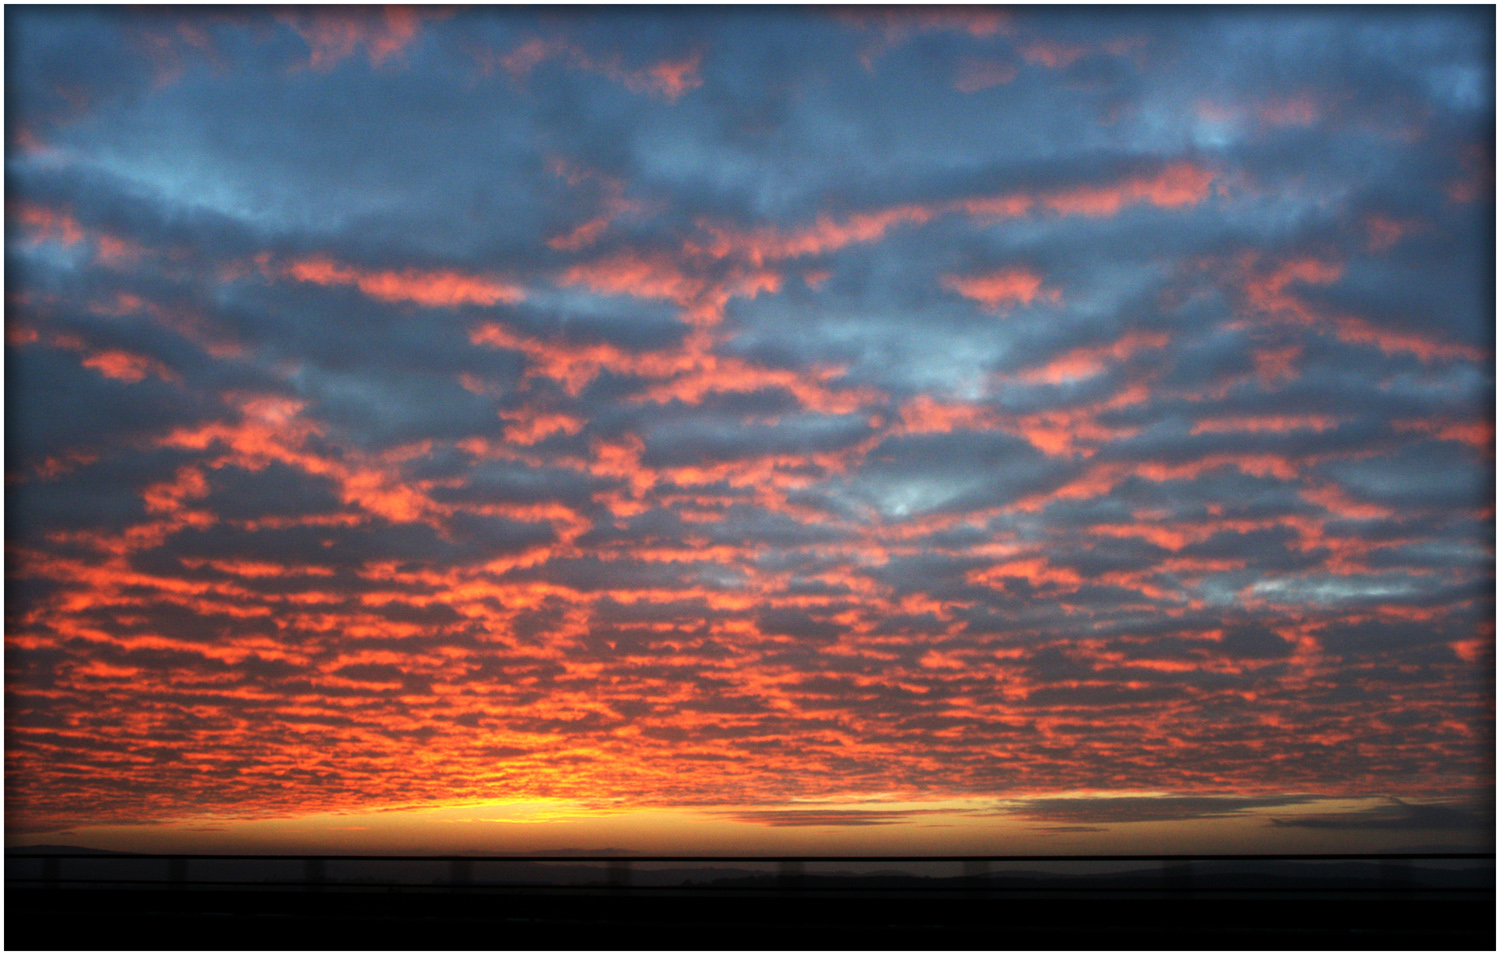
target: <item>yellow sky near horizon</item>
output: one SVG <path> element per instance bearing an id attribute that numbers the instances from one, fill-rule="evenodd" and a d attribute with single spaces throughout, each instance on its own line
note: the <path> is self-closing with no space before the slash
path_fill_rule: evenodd
<path id="1" fill-rule="evenodd" d="M 1493 826 L 1473 815 L 1474 826 L 1463 828 L 1457 809 L 1439 802 L 1403 803 L 1386 798 L 1252 797 L 1192 797 L 1131 793 L 1127 794 L 1074 794 L 1028 801 L 994 799 L 803 801 L 778 806 L 617 809 L 561 799 L 456 804 L 447 806 L 251 819 L 210 815 L 149 825 L 116 825 L 7 836 L 7 847 L 61 843 L 121 851 L 346 854 L 465 854 L 626 853 L 636 855 L 966 855 L 1216 853 L 1315 853 L 1487 848 L 1493 846 Z"/>

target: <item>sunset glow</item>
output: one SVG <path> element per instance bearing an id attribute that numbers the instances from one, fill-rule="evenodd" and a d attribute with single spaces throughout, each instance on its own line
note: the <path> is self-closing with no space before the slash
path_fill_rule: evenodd
<path id="1" fill-rule="evenodd" d="M 1492 844 L 1494 771 L 1494 32 L 1490 8 L 1090 11 L 1034 9 L 615 11 L 400 8 L 150 10 L 16 7 L 7 9 L 6 822 L 10 842 L 219 849 L 1029 852 L 1331 850 Z"/>

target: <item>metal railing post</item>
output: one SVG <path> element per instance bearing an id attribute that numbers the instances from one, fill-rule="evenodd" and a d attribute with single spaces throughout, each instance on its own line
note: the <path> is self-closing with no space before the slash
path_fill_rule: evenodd
<path id="1" fill-rule="evenodd" d="M 179 886 L 186 882 L 187 864 L 187 859 L 179 857 L 174 857 L 168 860 L 168 874 L 169 882 L 175 886 Z"/>

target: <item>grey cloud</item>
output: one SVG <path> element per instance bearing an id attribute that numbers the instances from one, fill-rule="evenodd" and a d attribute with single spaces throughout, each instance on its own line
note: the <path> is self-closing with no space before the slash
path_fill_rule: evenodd
<path id="1" fill-rule="evenodd" d="M 1388 804 L 1364 809 L 1354 813 L 1336 814 L 1312 814 L 1287 817 L 1275 816 L 1270 819 L 1273 825 L 1297 828 L 1339 830 L 1481 830 L 1494 827 L 1493 813 L 1483 814 L 1468 807 L 1429 803 L 1411 803 L 1391 797 Z"/>
<path id="2" fill-rule="evenodd" d="M 1316 801 L 1318 797 L 1306 795 L 1244 796 L 1215 796 L 1163 796 L 1073 797 L 1036 798 L 1023 801 L 1013 810 L 1030 819 L 1061 822 L 1139 822 L 1222 817 L 1259 809 L 1305 804 Z"/>

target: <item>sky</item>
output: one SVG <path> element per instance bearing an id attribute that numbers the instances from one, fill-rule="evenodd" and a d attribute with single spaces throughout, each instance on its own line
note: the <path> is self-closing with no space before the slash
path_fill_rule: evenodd
<path id="1" fill-rule="evenodd" d="M 8 842 L 134 847 L 701 851 L 1326 851 L 1494 844 L 1495 668 L 1494 12 L 1492 8 L 858 8 L 698 9 L 200 8 L 189 11 L 13 6 L 6 8 L 5 815 Z"/>

